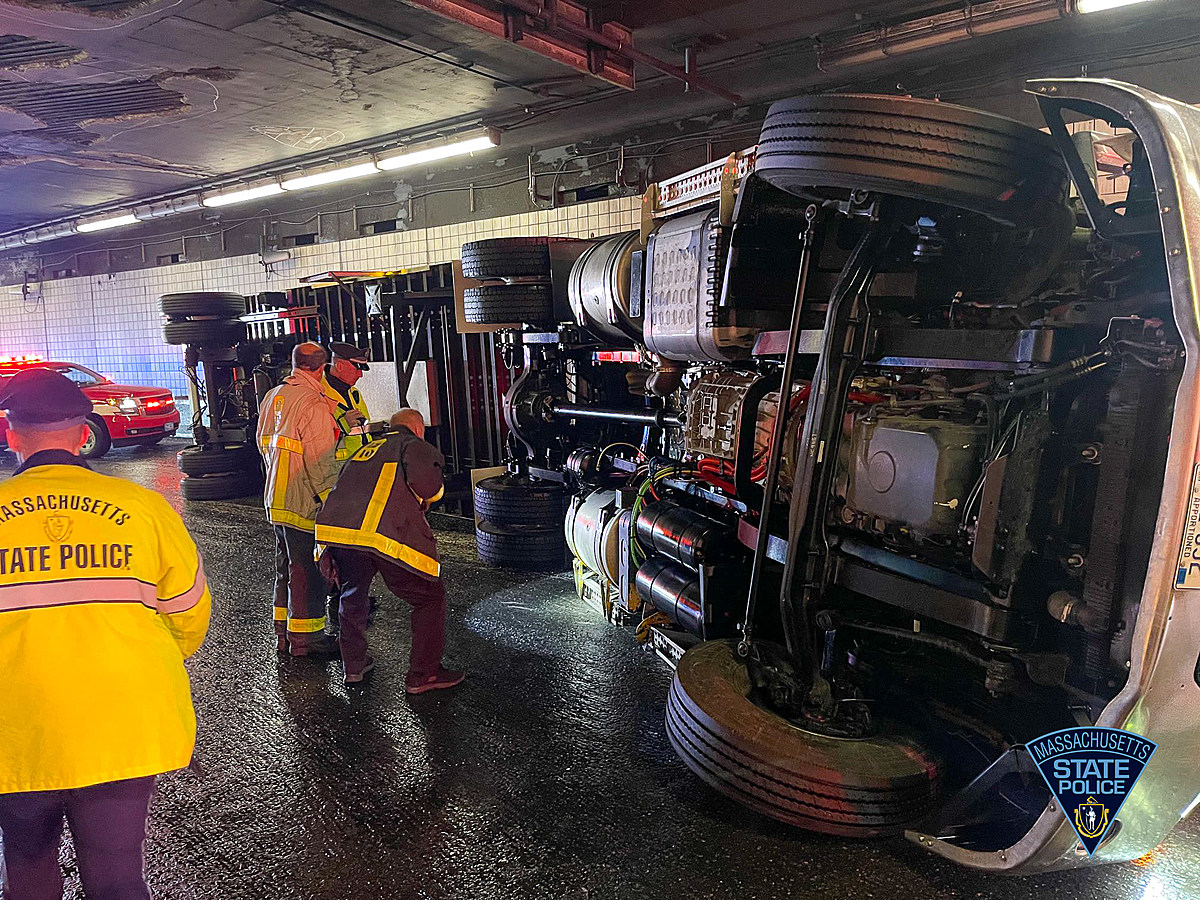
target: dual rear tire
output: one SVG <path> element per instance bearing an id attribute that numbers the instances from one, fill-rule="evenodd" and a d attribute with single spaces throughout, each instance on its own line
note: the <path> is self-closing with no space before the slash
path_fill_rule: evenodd
<path id="1" fill-rule="evenodd" d="M 474 486 L 473 497 L 475 506 L 477 547 L 480 559 L 487 564 L 499 567 L 531 571 L 557 571 L 563 569 L 566 558 L 566 546 L 563 524 L 565 512 L 565 491 L 562 485 L 552 482 L 502 475 L 483 479 Z"/>
<path id="2" fill-rule="evenodd" d="M 181 450 L 177 457 L 178 466 L 185 476 L 181 482 L 181 493 L 185 499 L 210 501 L 250 497 L 262 488 L 261 464 L 257 450 L 249 443 L 234 444 L 192 445 Z"/>
<path id="3" fill-rule="evenodd" d="M 463 245 L 461 251 L 463 275 L 484 283 L 464 290 L 464 317 L 467 322 L 480 325 L 531 325 L 545 327 L 553 325 L 555 318 L 551 277 L 550 245 L 555 239 L 544 237 L 517 237 L 472 241 Z"/>
<path id="4" fill-rule="evenodd" d="M 247 312 L 247 301 L 242 295 L 225 292 L 183 292 L 163 295 L 160 299 L 160 310 L 167 320 L 163 327 L 164 340 L 169 344 L 205 347 L 222 347 L 233 346 L 247 339 L 247 326 L 237 318 Z"/>

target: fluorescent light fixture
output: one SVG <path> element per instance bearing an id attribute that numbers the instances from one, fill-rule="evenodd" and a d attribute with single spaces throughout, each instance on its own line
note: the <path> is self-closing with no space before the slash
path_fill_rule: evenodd
<path id="1" fill-rule="evenodd" d="M 482 136 L 400 153 L 392 156 L 385 156 L 377 159 L 377 165 L 380 170 L 393 170 L 490 149 L 498 145 L 499 140 L 490 133 Z"/>
<path id="2" fill-rule="evenodd" d="M 375 174 L 379 171 L 373 161 L 331 168 L 311 174 L 297 176 L 282 181 L 282 189 L 290 191 L 300 190 L 334 183 Z"/>
<path id="3" fill-rule="evenodd" d="M 81 233 L 86 233 L 135 224 L 139 221 L 136 216 L 130 213 L 103 219 L 77 223 L 76 230 Z"/>
<path id="4" fill-rule="evenodd" d="M 1140 3 L 1149 2 L 1149 0 L 1077 0 L 1076 11 L 1081 14 L 1086 14 L 1104 11 L 1108 10 Z"/>
<path id="5" fill-rule="evenodd" d="M 202 202 L 205 207 L 217 207 L 254 200 L 283 193 L 283 189 L 278 182 L 273 181 L 260 185 L 203 196 Z"/>
<path id="6" fill-rule="evenodd" d="M 394 146 L 383 152 L 360 150 L 356 160 L 311 165 L 305 168 L 297 167 L 290 176 L 280 176 L 268 170 L 247 178 L 246 182 L 204 190 L 197 190 L 163 199 L 148 200 L 135 205 L 126 213 L 105 218 L 77 218 L 63 223 L 40 226 L 0 235 L 0 250 L 62 238 L 77 233 L 90 233 L 197 211 L 205 208 L 220 207 L 342 182 L 394 170 L 421 165 L 489 150 L 501 144 L 499 130 L 476 125 L 452 137 L 416 141 L 406 148 Z M 992 0 L 996 3 L 1061 7 L 1065 0 Z M 1078 3 L 1119 2 L 1119 0 L 1073 0 Z M 975 30 L 983 27 L 976 20 Z"/>

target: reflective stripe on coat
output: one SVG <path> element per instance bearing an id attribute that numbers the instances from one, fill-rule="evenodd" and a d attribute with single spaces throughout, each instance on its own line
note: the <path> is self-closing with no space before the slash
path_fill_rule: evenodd
<path id="1" fill-rule="evenodd" d="M 353 409 L 362 414 L 364 425 L 370 418 L 369 411 L 360 391 L 355 386 L 348 386 L 348 395 L 344 395 L 326 379 L 325 384 L 325 395 L 334 405 L 334 413 L 340 435 L 335 457 L 342 462 L 355 454 L 368 440 L 362 426 L 355 430 L 346 422 L 345 414 Z"/>
<path id="2" fill-rule="evenodd" d="M 367 550 L 402 565 L 423 577 L 431 579 L 441 576 L 435 537 L 425 517 L 423 505 L 434 502 L 442 496 L 444 458 L 440 451 L 403 427 L 361 448 L 343 467 L 337 483 L 317 516 L 314 536 L 319 544 Z"/>
<path id="3" fill-rule="evenodd" d="M 161 773 L 188 766 L 194 747 L 196 723 L 184 660 L 200 646 L 208 626 L 211 600 L 201 559 L 179 516 L 160 495 L 131 482 L 93 472 L 61 450 L 34 454 L 26 469 L 0 485 L 0 664 L 4 673 L 0 699 L 0 793 L 69 789 Z"/>
<path id="4" fill-rule="evenodd" d="M 296 369 L 281 385 L 268 392 L 260 405 L 257 439 L 265 463 L 264 503 L 270 523 L 312 532 L 317 511 L 323 498 L 335 483 L 339 464 L 335 455 L 339 435 L 332 403 L 326 396 L 323 379 Z"/>

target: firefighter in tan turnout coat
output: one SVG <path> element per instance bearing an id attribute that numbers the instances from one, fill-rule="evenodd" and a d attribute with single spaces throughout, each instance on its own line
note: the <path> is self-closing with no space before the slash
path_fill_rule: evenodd
<path id="1" fill-rule="evenodd" d="M 328 354 L 319 344 L 303 343 L 292 350 L 293 373 L 265 396 L 260 406 L 257 435 L 266 470 L 264 504 L 276 537 L 276 578 L 274 592 L 275 627 L 279 649 L 288 649 L 293 656 L 335 655 L 337 645 L 325 633 L 325 585 L 314 563 L 314 528 L 317 511 L 336 481 L 339 464 L 335 456 L 340 434 L 322 376 Z"/>

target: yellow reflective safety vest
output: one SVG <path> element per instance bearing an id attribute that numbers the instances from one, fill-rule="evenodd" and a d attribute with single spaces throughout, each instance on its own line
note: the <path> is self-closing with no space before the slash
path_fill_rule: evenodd
<path id="1" fill-rule="evenodd" d="M 345 416 L 351 409 L 356 410 L 362 414 L 364 423 L 370 419 L 368 408 L 359 390 L 355 386 L 347 385 L 345 394 L 330 381 L 327 373 L 325 383 L 325 392 L 328 399 L 335 405 L 335 417 L 339 431 L 339 441 L 336 452 L 336 459 L 343 461 L 353 456 L 369 439 L 363 426 L 353 427 L 347 421 Z"/>
<path id="2" fill-rule="evenodd" d="M 131 482 L 91 471 L 80 459 L 60 449 L 35 453 L 14 477 L 0 484 L 0 692 L 0 793 L 69 789 L 161 773 L 188 766 L 194 748 L 196 723 L 184 659 L 200 646 L 208 626 L 211 602 L 200 557 L 179 516 L 160 495 Z"/>
<path id="3" fill-rule="evenodd" d="M 295 370 L 282 384 L 267 393 L 260 405 L 257 436 L 266 471 L 264 501 L 268 519 L 272 524 L 288 526 L 312 532 L 317 511 L 325 496 L 335 483 L 339 466 L 335 453 L 339 435 L 332 404 L 325 393 L 324 379 L 302 370 Z"/>
<path id="4" fill-rule="evenodd" d="M 440 451 L 405 428 L 401 427 L 363 447 L 345 464 L 337 482 L 317 517 L 315 539 L 321 545 L 368 551 L 400 564 L 428 580 L 440 577 L 440 568 L 436 540 L 425 516 L 425 508 L 442 497 L 444 458 Z"/>

